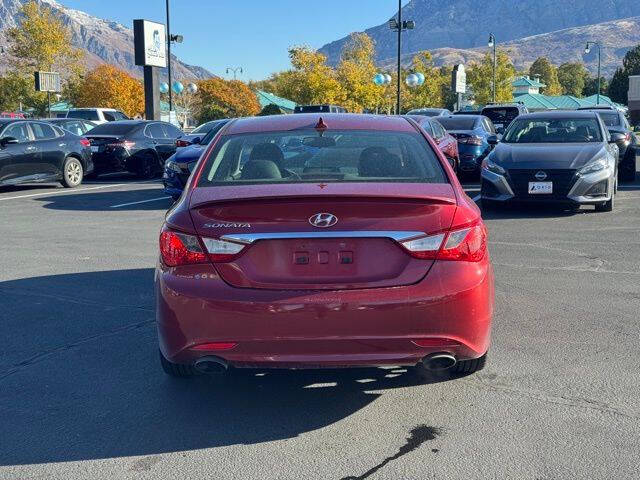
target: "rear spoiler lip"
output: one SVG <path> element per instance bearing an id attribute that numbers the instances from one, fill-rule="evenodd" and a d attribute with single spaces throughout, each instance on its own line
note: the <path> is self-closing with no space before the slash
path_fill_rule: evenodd
<path id="1" fill-rule="evenodd" d="M 249 201 L 294 200 L 300 200 L 302 197 L 306 199 L 318 199 L 327 200 L 333 198 L 340 198 L 358 200 L 372 200 L 379 199 L 389 201 L 407 201 L 418 202 L 422 201 L 434 204 L 453 205 L 457 205 L 458 202 L 455 193 L 454 189 L 452 196 L 430 195 L 410 195 L 405 194 L 401 195 L 393 194 L 388 195 L 380 194 L 373 194 L 369 195 L 337 193 L 333 194 L 293 195 L 295 194 L 281 195 L 269 195 L 238 197 L 229 197 L 207 200 L 195 203 L 194 204 L 192 195 L 190 209 L 199 208 L 209 205 L 228 203 Z"/>

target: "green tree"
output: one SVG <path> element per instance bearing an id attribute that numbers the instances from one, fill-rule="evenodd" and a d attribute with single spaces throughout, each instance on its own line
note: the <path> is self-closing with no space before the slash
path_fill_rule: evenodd
<path id="1" fill-rule="evenodd" d="M 28 78 L 14 71 L 8 73 L 4 76 L 0 78 L 0 111 L 19 111 L 21 104 L 33 94 L 33 81 Z"/>
<path id="2" fill-rule="evenodd" d="M 589 96 L 597 94 L 598 90 L 597 85 L 597 77 L 589 77 L 585 83 L 585 87 L 583 92 L 584 96 Z M 603 95 L 607 92 L 608 86 L 608 80 L 604 77 L 600 77 L 600 94 Z"/>
<path id="3" fill-rule="evenodd" d="M 411 73 L 422 73 L 425 77 L 425 83 L 421 86 L 406 89 L 403 101 L 403 108 L 409 110 L 414 108 L 435 107 L 441 108 L 445 106 L 447 98 L 447 88 L 450 87 L 450 72 L 447 77 L 446 71 L 440 68 L 435 67 L 430 51 L 423 51 L 415 55 L 413 59 L 411 71 L 406 72 L 405 76 Z"/>
<path id="4" fill-rule="evenodd" d="M 640 44 L 626 53 L 624 58 L 622 67 L 617 69 L 607 91 L 612 100 L 621 103 L 627 103 L 627 99 L 630 75 L 640 75 Z"/>
<path id="5" fill-rule="evenodd" d="M 582 96 L 587 79 L 589 75 L 585 67 L 582 63 L 576 63 L 566 62 L 559 66 L 557 70 L 557 76 L 562 90 L 562 94 L 571 95 L 578 97 Z"/>
<path id="6" fill-rule="evenodd" d="M 481 63 L 472 63 L 467 73 L 467 82 L 471 87 L 474 93 L 475 101 L 479 104 L 486 104 L 492 100 L 493 62 L 492 55 L 486 54 Z M 508 102 L 513 100 L 513 88 L 511 84 L 515 75 L 516 71 L 507 52 L 500 49 L 497 54 L 496 83 L 496 101 L 501 102 Z"/>
<path id="7" fill-rule="evenodd" d="M 545 57 L 540 57 L 534 61 L 529 70 L 529 76 L 540 76 L 541 80 L 546 86 L 542 90 L 544 94 L 551 95 L 560 95 L 562 92 L 562 88 L 559 82 L 557 68 Z"/>

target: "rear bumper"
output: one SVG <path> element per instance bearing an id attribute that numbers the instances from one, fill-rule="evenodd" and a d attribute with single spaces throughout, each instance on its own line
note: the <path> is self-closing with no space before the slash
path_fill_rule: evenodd
<path id="1" fill-rule="evenodd" d="M 117 149 L 116 151 L 108 152 L 100 152 L 92 154 L 92 161 L 93 161 L 96 173 L 106 173 L 117 172 L 125 170 L 126 163 L 130 154 L 123 149 Z"/>
<path id="2" fill-rule="evenodd" d="M 221 280 L 212 264 L 167 269 L 160 265 L 156 270 L 156 314 L 160 349 L 165 357 L 173 363 L 191 364 L 200 357 L 212 355 L 222 358 L 234 367 L 283 367 L 287 368 L 388 365 L 413 365 L 430 353 L 446 351 L 461 359 L 478 358 L 488 350 L 494 299 L 493 274 L 489 260 L 477 263 L 455 262 L 436 262 L 425 279 L 414 285 L 402 287 L 335 291 L 258 290 L 231 287 Z M 207 342 L 237 342 L 233 349 L 221 351 L 199 351 L 192 348 Z M 430 338 L 430 347 L 418 347 L 411 340 Z"/>

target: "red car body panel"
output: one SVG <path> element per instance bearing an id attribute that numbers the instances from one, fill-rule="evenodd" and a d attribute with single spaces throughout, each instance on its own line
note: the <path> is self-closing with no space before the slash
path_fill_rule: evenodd
<path id="1" fill-rule="evenodd" d="M 271 238 L 250 243 L 237 257 L 225 262 L 170 267 L 160 258 L 156 272 L 157 316 L 160 350 L 169 362 L 189 364 L 206 355 L 214 355 L 237 367 L 298 367 L 376 365 L 412 365 L 433 352 L 449 352 L 460 360 L 478 358 L 488 350 L 493 309 L 493 274 L 488 251 L 480 261 L 456 261 L 417 258 L 409 254 L 398 241 L 385 237 L 363 238 L 347 236 L 349 232 L 419 232 L 430 235 L 481 222 L 479 209 L 463 191 L 443 153 L 436 154 L 451 184 L 403 183 L 307 183 L 198 187 L 198 177 L 214 145 L 210 145 L 181 199 L 167 215 L 165 228 L 205 238 L 219 239 L 250 234 L 276 235 L 295 231 L 294 238 Z M 302 114 L 237 120 L 225 126 L 222 135 L 295 129 L 316 125 L 321 115 L 330 128 L 421 132 L 436 153 L 437 146 L 415 124 L 398 117 L 351 115 Z M 320 212 L 330 212 L 338 218 L 338 223 L 326 231 L 335 232 L 336 237 L 304 238 L 304 234 L 320 231 L 309 223 L 309 217 Z M 195 347 L 210 342 L 226 342 L 237 345 L 227 350 L 208 352 Z M 418 346 L 414 341 L 426 338 L 428 346 Z M 309 259 L 306 263 L 295 263 L 302 257 Z M 340 262 L 346 254 L 350 262 Z"/>

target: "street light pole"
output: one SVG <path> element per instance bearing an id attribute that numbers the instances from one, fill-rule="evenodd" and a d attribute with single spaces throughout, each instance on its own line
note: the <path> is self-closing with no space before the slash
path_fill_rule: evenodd
<path id="1" fill-rule="evenodd" d="M 492 93 L 492 102 L 495 103 L 496 101 L 496 85 L 497 81 L 496 77 L 497 65 L 497 48 L 495 36 L 493 33 L 490 33 L 489 38 L 488 46 L 493 48 L 493 70 Z"/>
<path id="2" fill-rule="evenodd" d="M 401 110 L 401 44 L 402 22 L 402 0 L 398 0 L 398 28 L 397 51 L 397 97 L 396 114 L 400 116 Z"/>
<path id="3" fill-rule="evenodd" d="M 598 59 L 597 80 L 597 99 L 596 103 L 598 106 L 600 102 L 601 80 L 601 44 L 598 42 L 588 41 L 585 49 L 585 53 L 589 53 L 592 45 L 598 46 Z"/>
<path id="4" fill-rule="evenodd" d="M 171 42 L 170 19 L 170 0 L 166 0 L 166 12 L 167 42 L 168 60 L 167 65 L 167 69 L 169 89 L 168 93 L 169 95 L 169 114 L 173 110 L 172 93 L 172 86 L 171 63 Z"/>
<path id="5" fill-rule="evenodd" d="M 232 72 L 234 77 L 234 80 L 236 80 L 236 75 L 238 71 L 241 75 L 243 72 L 243 71 L 242 67 L 234 67 L 236 68 L 231 67 L 227 67 L 226 69 L 226 73 L 229 74 L 229 72 Z"/>

